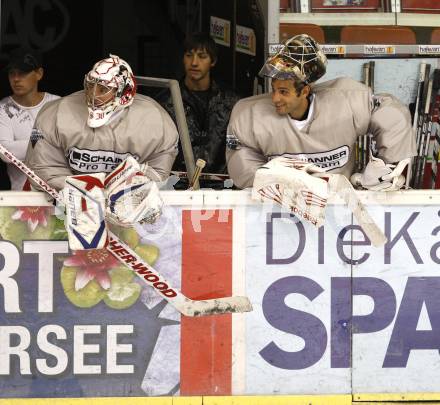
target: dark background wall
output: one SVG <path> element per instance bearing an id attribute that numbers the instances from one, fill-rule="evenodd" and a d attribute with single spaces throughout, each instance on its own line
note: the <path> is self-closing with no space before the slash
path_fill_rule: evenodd
<path id="1" fill-rule="evenodd" d="M 2 0 L 0 49 L 1 79 L 0 96 L 4 97 L 10 93 L 6 74 L 4 67 L 7 62 L 9 52 L 17 47 L 24 46 L 42 51 L 45 70 L 45 76 L 41 84 L 41 89 L 61 95 L 66 95 L 81 88 L 84 75 L 92 65 L 103 54 L 102 41 L 103 23 L 102 0 L 94 0 L 90 1 L 80 0 L 70 1 L 64 0 Z"/>
<path id="2" fill-rule="evenodd" d="M 82 89 L 84 76 L 96 62 L 112 53 L 124 58 L 131 66 L 135 75 L 178 79 L 183 76 L 182 61 L 182 45 L 186 34 L 197 31 L 209 32 L 211 15 L 231 22 L 231 43 L 229 47 L 218 45 L 219 60 L 212 74 L 218 81 L 235 90 L 242 96 L 252 95 L 255 78 L 264 60 L 264 34 L 263 19 L 256 0 L 59 0 L 0 0 L 1 8 L 0 49 L 0 99 L 11 94 L 5 70 L 11 51 L 22 46 L 42 52 L 45 75 L 40 84 L 40 90 L 63 96 Z M 255 30 L 256 40 L 256 56 L 235 52 L 235 23 Z M 9 187 L 4 165 L 0 161 L 0 190 Z M 162 89 L 138 88 L 140 93 L 155 97 Z"/>
<path id="3" fill-rule="evenodd" d="M 220 58 L 214 74 L 223 82 L 238 89 L 243 95 L 251 95 L 253 77 L 262 64 L 264 48 L 264 29 L 256 11 L 256 0 L 123 0 L 9 0 L 1 0 L 0 75 L 0 98 L 10 94 L 5 69 L 10 51 L 22 45 L 36 49 L 43 53 L 45 76 L 41 84 L 41 89 L 60 95 L 66 95 L 81 88 L 84 75 L 96 61 L 113 52 L 128 61 L 136 75 L 171 78 L 179 78 L 183 73 L 181 64 L 182 54 L 182 44 L 186 33 L 201 30 L 208 31 L 211 14 L 255 29 L 257 37 L 257 57 L 232 52 L 234 47 L 218 46 Z M 232 41 L 235 32 L 230 32 Z"/>

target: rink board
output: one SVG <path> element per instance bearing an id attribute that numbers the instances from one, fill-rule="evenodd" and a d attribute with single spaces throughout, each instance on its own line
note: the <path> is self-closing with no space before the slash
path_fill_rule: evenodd
<path id="1" fill-rule="evenodd" d="M 100 272 L 108 273 L 117 292 L 130 290 L 132 283 L 141 285 L 141 294 L 135 302 L 123 309 L 112 308 L 111 294 L 98 285 L 82 295 L 71 284 L 87 261 L 72 267 L 63 264 L 71 256 L 58 221 L 50 213 L 51 207 L 41 194 L 1 193 L 0 228 L 3 236 L 0 245 L 0 397 L 12 404 L 26 403 L 24 398 L 51 398 L 58 404 L 57 398 L 72 398 L 62 403 L 104 403 L 117 397 L 117 403 L 193 404 L 206 404 L 333 403 L 440 400 L 440 273 L 440 194 L 420 191 L 378 195 L 360 193 L 370 212 L 390 240 L 385 247 L 375 249 L 352 219 L 351 212 L 336 200 L 327 209 L 325 226 L 318 229 L 274 207 L 252 203 L 247 192 L 225 191 L 163 192 L 167 205 L 160 223 L 148 228 L 137 229 L 141 239 L 136 243 L 156 252 L 155 268 L 165 276 L 171 284 L 193 299 L 205 299 L 233 295 L 248 295 L 254 307 L 252 313 L 194 318 L 181 317 L 174 309 L 138 280 L 108 269 L 94 269 L 97 280 Z M 39 221 L 35 231 L 30 232 L 28 218 Z M 16 210 L 24 211 L 19 219 Z"/>

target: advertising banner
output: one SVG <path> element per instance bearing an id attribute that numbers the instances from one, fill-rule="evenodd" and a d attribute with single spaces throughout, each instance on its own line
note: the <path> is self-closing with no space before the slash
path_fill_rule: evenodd
<path id="1" fill-rule="evenodd" d="M 52 206 L 0 207 L 0 397 L 8 398 L 193 395 L 324 395 L 367 393 L 440 393 L 440 275 L 440 213 L 435 205 L 415 206 L 372 205 L 367 208 L 389 239 L 384 247 L 375 248 L 344 206 L 331 204 L 327 209 L 325 226 L 317 228 L 276 207 L 257 204 L 222 205 L 205 203 L 204 210 L 177 204 L 165 207 L 163 215 L 156 224 L 113 230 L 128 244 L 169 281 L 171 285 L 192 299 L 200 300 L 244 294 L 252 301 L 253 311 L 245 314 L 217 315 L 195 318 L 182 316 L 129 269 L 124 267 L 105 250 L 69 251 L 62 219 L 56 217 Z"/>
<path id="2" fill-rule="evenodd" d="M 256 56 L 256 37 L 253 29 L 239 25 L 236 25 L 236 51 L 244 53 L 252 56 Z"/>
<path id="3" fill-rule="evenodd" d="M 246 388 L 248 393 L 315 394 L 440 392 L 440 382 L 435 376 L 440 370 L 440 280 L 439 273 L 440 253 L 440 212 L 436 206 L 369 206 L 370 211 L 388 239 L 383 248 L 374 248 L 360 227 L 351 222 L 350 213 L 341 208 L 328 207 L 326 225 L 318 229 L 299 221 L 289 214 L 269 212 L 265 230 L 258 222 L 249 218 L 253 211 L 248 209 L 246 243 L 246 279 L 247 293 L 256 304 L 253 311 L 246 316 Z"/>
<path id="4" fill-rule="evenodd" d="M 230 45 L 231 25 L 230 21 L 214 16 L 210 16 L 210 35 L 214 40 L 218 44 L 223 45 L 229 47 Z"/>

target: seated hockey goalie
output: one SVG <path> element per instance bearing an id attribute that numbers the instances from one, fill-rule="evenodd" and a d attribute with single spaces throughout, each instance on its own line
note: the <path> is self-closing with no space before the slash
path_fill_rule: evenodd
<path id="1" fill-rule="evenodd" d="M 26 163 L 40 177 L 56 190 L 62 190 L 67 210 L 67 227 L 71 249 L 90 249 L 104 247 L 107 240 L 106 231 L 106 220 L 124 226 L 143 221 L 151 222 L 160 212 L 161 203 L 156 182 L 167 180 L 177 152 L 178 133 L 173 121 L 165 110 L 151 98 L 136 93 L 136 84 L 132 70 L 127 62 L 115 55 L 110 56 L 97 62 L 85 76 L 83 90 L 49 103 L 42 108 L 36 119 L 26 154 Z"/>
<path id="2" fill-rule="evenodd" d="M 115 55 L 110 56 L 97 62 L 84 77 L 84 89 L 44 105 L 36 119 L 26 154 L 26 163 L 40 177 L 55 189 L 60 190 L 65 186 L 65 177 L 78 174 L 109 173 L 130 156 L 141 164 L 148 163 L 149 177 L 157 181 L 167 180 L 177 152 L 178 132 L 170 116 L 159 104 L 149 97 L 136 93 L 136 85 L 133 73 L 127 62 Z"/>
<path id="3" fill-rule="evenodd" d="M 330 173 L 342 174 L 349 179 L 355 168 L 356 140 L 366 134 L 372 134 L 377 150 L 377 157 L 373 158 L 363 174 L 353 178 L 357 185 L 376 190 L 395 190 L 403 185 L 401 177 L 404 166 L 416 153 L 414 132 L 412 128 L 409 110 L 391 94 L 372 94 L 371 89 L 363 84 L 347 77 L 316 83 L 325 74 L 327 60 L 318 43 L 308 35 L 302 34 L 289 39 L 275 55 L 270 56 L 261 70 L 260 75 L 271 79 L 272 92 L 240 100 L 233 109 L 227 131 L 227 147 L 226 154 L 229 174 L 238 188 L 252 187 L 257 171 L 270 160 L 282 156 L 310 163 Z"/>

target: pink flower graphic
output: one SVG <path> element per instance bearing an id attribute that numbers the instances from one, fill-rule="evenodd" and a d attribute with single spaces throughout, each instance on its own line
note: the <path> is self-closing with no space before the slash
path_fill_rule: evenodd
<path id="1" fill-rule="evenodd" d="M 26 222 L 30 232 L 34 231 L 38 225 L 43 225 L 41 226 L 47 227 L 48 222 L 47 221 L 48 216 L 52 214 L 52 207 L 36 207 L 31 206 L 29 207 L 17 207 L 17 211 L 14 212 L 11 217 L 14 220 L 19 220 L 23 222 Z"/>
<path id="2" fill-rule="evenodd" d="M 99 283 L 101 287 L 107 290 L 110 288 L 111 282 L 110 277 L 108 273 L 112 268 L 117 267 L 119 263 L 117 259 L 113 256 L 105 249 L 93 249 L 89 250 L 75 251 L 72 256 L 64 260 L 64 266 L 71 266 L 80 267 L 76 275 L 75 284 L 75 290 L 77 291 L 86 286 L 88 282 L 94 279 Z"/>

